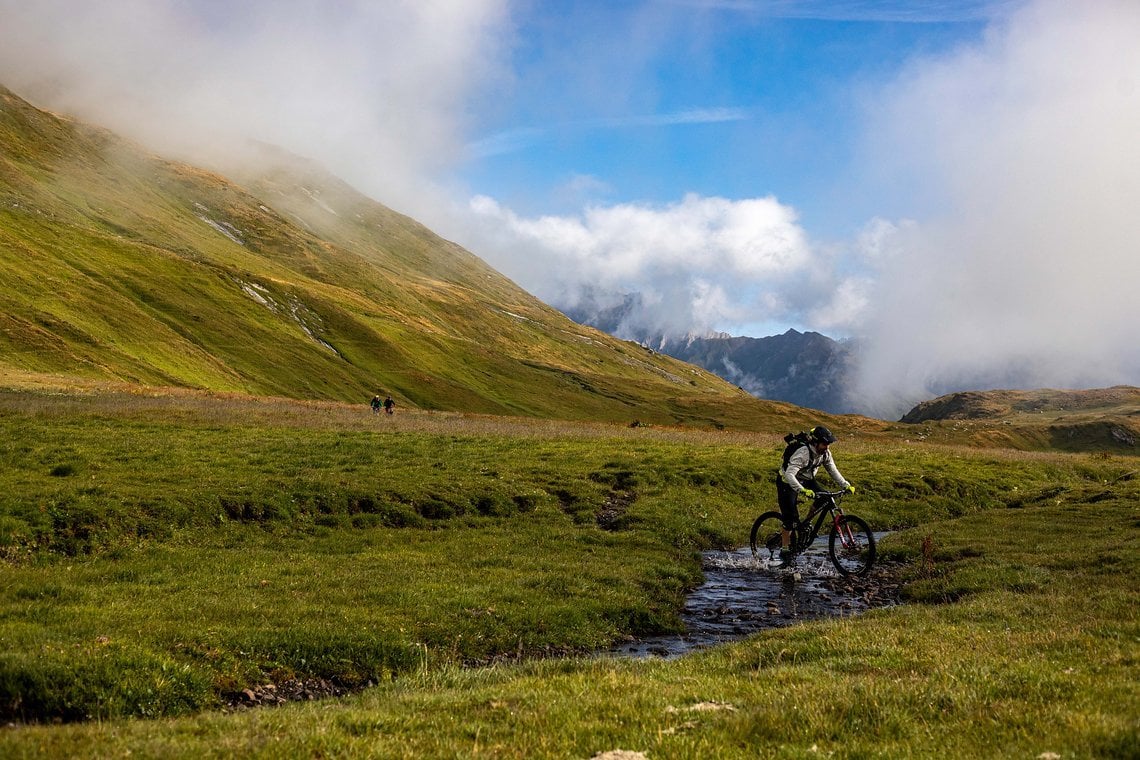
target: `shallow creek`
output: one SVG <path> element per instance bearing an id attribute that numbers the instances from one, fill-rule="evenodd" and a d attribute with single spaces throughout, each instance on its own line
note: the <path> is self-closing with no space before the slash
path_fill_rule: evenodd
<path id="1" fill-rule="evenodd" d="M 719 551 L 705 552 L 701 558 L 706 581 L 688 597 L 682 616 L 685 627 L 684 633 L 627 642 L 611 650 L 613 655 L 639 657 L 676 657 L 692 650 L 740 639 L 762 630 L 819 618 L 854 615 L 870 608 L 898 604 L 898 584 L 877 564 L 867 579 L 848 579 L 838 574 L 827 555 L 827 538 L 822 536 L 807 552 L 800 555 L 794 569 L 770 569 L 753 557 L 748 546 L 731 552 Z M 876 534 L 877 540 L 886 534 Z"/>
<path id="2" fill-rule="evenodd" d="M 867 579 L 848 579 L 839 575 L 827 556 L 827 537 L 822 537 L 798 559 L 794 570 L 772 569 L 754 559 L 748 546 L 731 552 L 713 551 L 701 555 L 705 582 L 689 596 L 682 614 L 685 633 L 630 641 L 609 650 L 608 656 L 673 658 L 697 649 L 744 638 L 761 630 L 825 617 L 854 615 L 870 608 L 898 604 L 899 584 L 892 573 L 878 562 Z M 227 695 L 225 710 L 232 711 L 347 694 L 353 691 L 324 679 L 312 678 L 265 684 Z M 887 534 L 876 533 L 876 541 Z"/>

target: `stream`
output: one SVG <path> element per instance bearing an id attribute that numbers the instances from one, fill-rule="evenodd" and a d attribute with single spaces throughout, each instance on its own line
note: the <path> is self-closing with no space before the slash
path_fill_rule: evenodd
<path id="1" fill-rule="evenodd" d="M 867 578 L 845 578 L 837 573 L 827 554 L 827 536 L 823 536 L 798 558 L 794 570 L 772 569 L 754 559 L 748 546 L 732 551 L 711 551 L 701 554 L 705 582 L 688 596 L 682 615 L 684 633 L 628 641 L 609 650 L 608 656 L 643 658 L 654 657 L 673 658 L 695 650 L 741 639 L 763 630 L 826 617 L 855 615 L 870 608 L 891 606 L 899 603 L 899 583 L 880 559 Z M 260 685 L 227 695 L 227 712 L 346 694 L 352 691 L 320 677 Z M 876 542 L 888 534 L 875 532 Z"/>
<path id="2" fill-rule="evenodd" d="M 827 555 L 827 539 L 824 535 L 798 558 L 794 569 L 769 569 L 753 557 L 748 546 L 731 552 L 712 551 L 701 554 L 705 582 L 690 594 L 682 614 L 684 633 L 652 637 L 624 643 L 611 650 L 612 655 L 632 657 L 676 657 L 693 650 L 741 639 L 762 630 L 827 617 L 856 615 L 870 608 L 890 606 L 898 603 L 898 584 L 877 564 L 867 578 L 845 578 L 836 571 Z M 887 534 L 875 533 L 876 542 Z"/>

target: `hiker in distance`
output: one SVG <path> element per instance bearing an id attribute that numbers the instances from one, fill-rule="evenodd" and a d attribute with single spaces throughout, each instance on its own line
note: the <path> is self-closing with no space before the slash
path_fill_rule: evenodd
<path id="1" fill-rule="evenodd" d="M 374 415 L 379 413 L 381 406 L 381 402 L 378 394 L 372 398 L 371 405 L 372 412 Z"/>
<path id="2" fill-rule="evenodd" d="M 387 395 L 383 403 L 383 407 L 388 415 L 392 415 L 394 413 L 394 409 L 395 403 L 391 396 Z"/>
<path id="3" fill-rule="evenodd" d="M 811 429 L 808 434 L 794 437 L 785 450 L 781 467 L 777 479 L 777 493 L 783 524 L 780 558 L 780 568 L 792 565 L 793 558 L 790 548 L 791 530 L 798 519 L 798 499 L 802 494 L 811 503 L 816 491 L 822 490 L 816 480 L 816 474 L 820 466 L 824 467 L 832 480 L 842 488 L 854 494 L 855 488 L 840 474 L 829 448 L 837 439 L 829 429 L 823 426 L 816 426 Z"/>

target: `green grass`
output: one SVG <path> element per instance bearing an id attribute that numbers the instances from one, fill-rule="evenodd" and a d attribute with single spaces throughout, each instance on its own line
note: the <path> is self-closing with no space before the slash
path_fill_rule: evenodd
<path id="1" fill-rule="evenodd" d="M 1139 485 L 1134 458 L 932 448 L 855 437 L 835 450 L 842 468 L 860 489 L 850 508 L 879 527 L 903 528 L 882 544 L 884 558 L 904 562 L 906 606 L 770 632 L 670 663 L 578 657 L 626 637 L 676 629 L 684 593 L 699 580 L 697 549 L 742 544 L 752 517 L 775 499 L 769 473 L 781 450 L 780 436 L 417 413 L 373 417 L 367 408 L 238 397 L 9 394 L 0 395 L 0 543 L 6 556 L 0 588 L 0 701 L 8 720 L 65 720 L 65 725 L 24 724 L 0 731 L 0 755 L 291 756 L 584 757 L 619 747 L 657 757 L 860 756 L 1134 756 L 1137 748 Z M 217 708 L 243 688 L 318 676 L 361 690 L 349 697 L 227 715 Z M 622 504 L 615 531 L 600 528 L 597 514 Z"/>
<path id="2" fill-rule="evenodd" d="M 1088 757 L 1133 757 L 1137 749 L 1137 702 L 1136 529 L 1115 547 L 1133 557 L 1130 568 L 1116 568 L 1108 585 L 1101 573 L 1042 567 L 1037 588 L 1009 590 L 999 576 L 956 604 L 912 605 L 846 619 L 771 631 L 742 643 L 668 663 L 588 659 L 532 662 L 475 669 L 425 669 L 336 702 L 269 709 L 236 715 L 208 714 L 189 719 L 113 722 L 72 727 L 23 727 L 0 736 L 10 753 L 178 755 L 476 757 L 585 757 L 617 747 L 644 752 L 650 757 L 883 756 Z M 996 529 L 1009 534 L 1075 510 L 1043 506 L 1033 516 L 1002 510 L 975 527 L 935 525 L 945 543 L 967 542 L 998 568 L 1009 541 L 988 541 Z M 1087 567 L 1079 560 L 1098 541 L 1086 538 L 1054 545 L 1049 562 Z M 1084 509 L 1080 522 L 1119 519 L 1120 504 Z"/>
<path id="3" fill-rule="evenodd" d="M 694 550 L 732 537 L 714 519 L 725 497 L 746 500 L 759 476 L 745 465 L 728 467 L 710 439 L 694 452 L 679 431 L 412 413 L 375 417 L 365 407 L 252 399 L 69 397 L 14 392 L 1 403 L 0 552 L 10 563 L 0 635 L 8 648 L 0 690 L 8 716 L 77 719 L 191 711 L 217 705 L 226 694 L 266 680 L 300 676 L 330 678 L 350 687 L 391 677 L 423 663 L 468 662 L 597 649 L 629 633 L 674 629 L 682 593 L 698 581 Z M 619 530 L 600 530 L 596 516 L 615 498 L 632 505 L 615 523 Z M 86 672 L 93 651 L 106 666 Z M 694 516 L 701 499 L 713 503 Z"/>

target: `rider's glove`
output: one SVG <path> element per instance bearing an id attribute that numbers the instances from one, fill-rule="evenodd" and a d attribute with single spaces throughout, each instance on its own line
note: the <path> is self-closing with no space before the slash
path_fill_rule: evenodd
<path id="1" fill-rule="evenodd" d="M 846 489 L 849 494 L 854 494 L 856 490 L 854 485 L 850 484 L 849 483 Z"/>
<path id="2" fill-rule="evenodd" d="M 809 499 L 813 499 L 815 495 L 814 491 L 810 489 L 805 488 L 799 493 L 804 497 Z"/>

